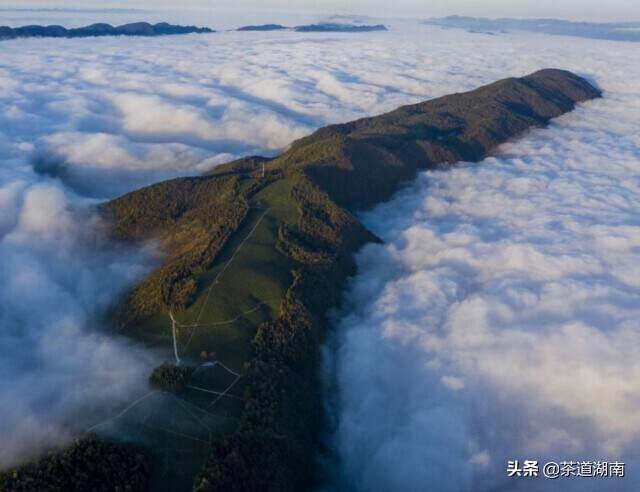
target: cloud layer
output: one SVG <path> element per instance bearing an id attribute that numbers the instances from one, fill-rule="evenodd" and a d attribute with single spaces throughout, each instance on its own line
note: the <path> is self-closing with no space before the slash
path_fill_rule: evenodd
<path id="1" fill-rule="evenodd" d="M 40 170 L 63 178 L 81 194 L 99 197 L 113 196 L 159 179 L 204 171 L 223 161 L 251 153 L 275 153 L 299 137 L 325 124 L 344 121 L 446 93 L 453 88 L 467 89 L 503 74 L 499 66 L 470 71 L 461 69 L 460 53 L 476 45 L 472 37 L 401 23 L 394 32 L 359 35 L 282 33 L 218 33 L 210 35 L 141 39 L 46 40 L 26 39 L 3 42 L 4 54 L 0 66 L 0 127 L 11 152 L 28 160 Z M 429 53 L 435 49 L 437 60 Z"/>
<path id="2" fill-rule="evenodd" d="M 512 73 L 524 65 L 560 66 L 591 76 L 605 91 L 604 99 L 587 104 L 555 121 L 548 129 L 534 131 L 519 141 L 503 146 L 499 155 L 477 164 L 462 164 L 451 170 L 422 173 L 416 183 L 389 202 L 364 215 L 364 222 L 387 243 L 365 247 L 359 258 L 360 273 L 351 287 L 346 312 L 337 322 L 338 343 L 337 369 L 340 404 L 335 440 L 348 482 L 354 489 L 375 491 L 438 490 L 629 490 L 639 485 L 640 473 L 634 470 L 640 448 L 640 363 L 637 355 L 640 348 L 640 225 L 637 214 L 640 203 L 640 128 L 636 115 L 640 102 L 640 60 L 627 57 L 629 45 L 592 42 L 549 44 L 549 38 L 537 37 L 538 44 L 528 46 L 489 41 L 473 53 L 463 71 L 471 71 L 474 65 L 502 66 Z M 506 480 L 506 462 L 514 459 L 627 461 L 626 479 Z"/>
<path id="3" fill-rule="evenodd" d="M 274 153 L 295 139 L 328 122 L 340 121 L 366 113 L 380 106 L 391 107 L 392 102 L 386 97 L 392 88 L 372 86 L 346 72 L 326 67 L 342 40 L 328 36 L 307 39 L 293 33 L 277 36 L 242 33 L 222 34 L 159 39 L 93 39 L 82 44 L 72 40 L 48 40 L 44 48 L 42 40 L 21 39 L 2 43 L 6 51 L 0 66 L 0 127 L 15 152 L 31 160 L 38 171 L 61 177 L 81 194 L 98 197 L 109 197 L 164 178 L 202 172 L 222 162 L 251 153 Z"/>
<path id="4" fill-rule="evenodd" d="M 146 386 L 145 379 L 153 360 L 152 355 L 123 340 L 105 334 L 102 316 L 114 298 L 124 287 L 144 273 L 148 261 L 139 253 L 132 251 L 115 251 L 91 232 L 96 219 L 72 208 L 63 190 L 54 183 L 36 183 L 29 185 L 15 181 L 0 187 L 0 203 L 3 213 L 0 228 L 0 348 L 3 355 L 0 361 L 1 423 L 0 465 L 12 465 L 29 456 L 35 447 L 42 449 L 66 440 L 87 428 L 100 412 L 113 411 Z"/>

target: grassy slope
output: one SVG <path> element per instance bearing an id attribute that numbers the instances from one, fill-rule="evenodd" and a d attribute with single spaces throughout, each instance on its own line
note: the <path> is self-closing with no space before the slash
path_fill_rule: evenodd
<path id="1" fill-rule="evenodd" d="M 250 204 L 256 208 L 251 209 L 245 222 L 231 238 L 213 265 L 201 278 L 196 301 L 177 318 L 185 323 L 193 323 L 202 309 L 201 323 L 229 323 L 210 327 L 197 328 L 186 354 L 196 357 L 202 349 L 215 352 L 220 360 L 236 370 L 241 370 L 246 357 L 250 340 L 254 337 L 258 326 L 269 319 L 277 317 L 279 307 L 291 281 L 292 261 L 276 248 L 279 224 L 283 222 L 294 223 L 297 218 L 297 211 L 292 201 L 285 198 L 291 194 L 286 180 L 280 180 L 270 185 L 255 195 Z M 237 254 L 213 287 L 212 282 L 237 250 Z M 191 333 L 185 333 L 187 340 Z M 250 238 L 245 240 L 252 231 Z"/>
<path id="2" fill-rule="evenodd" d="M 241 225 L 230 235 L 216 258 L 199 277 L 193 303 L 176 314 L 176 319 L 183 324 L 199 324 L 212 325 L 195 328 L 185 328 L 179 331 L 180 354 L 196 359 L 202 351 L 215 352 L 217 358 L 235 370 L 240 370 L 246 358 L 249 342 L 253 337 L 259 324 L 277 316 L 279 306 L 291 281 L 292 261 L 276 248 L 280 223 L 295 224 L 298 218 L 297 208 L 291 198 L 291 181 L 279 180 L 268 185 L 249 199 L 250 208 Z M 162 344 L 169 348 L 171 341 L 171 321 L 166 311 L 162 311 L 127 327 L 131 335 L 152 344 Z"/>
<path id="3" fill-rule="evenodd" d="M 184 325 L 199 324 L 204 326 L 179 328 L 178 343 L 180 355 L 189 364 L 198 365 L 201 351 L 206 351 L 234 371 L 241 372 L 249 356 L 249 347 L 259 325 L 278 316 L 280 306 L 292 279 L 293 261 L 277 248 L 279 226 L 284 223 L 294 225 L 298 219 L 298 210 L 291 196 L 291 181 L 284 179 L 274 180 L 243 176 L 235 188 L 241 193 L 248 192 L 247 201 L 248 209 L 239 227 L 230 233 L 213 261 L 199 276 L 192 302 L 185 308 L 176 312 L 176 319 Z M 153 490 L 188 490 L 201 461 L 203 451 L 198 443 L 172 436 L 171 456 L 190 456 L 188 466 L 182 466 L 177 470 L 167 470 L 161 458 L 153 461 L 152 475 L 162 479 L 153 481 Z M 161 427 L 173 429 L 185 427 L 190 435 L 199 435 L 199 431 L 189 427 L 194 418 L 182 410 L 171 398 L 153 398 L 141 406 L 140 413 L 127 416 L 128 423 L 119 422 L 112 432 L 133 426 L 146 416 L 146 412 L 160 415 Z M 140 319 L 136 316 L 124 316 L 138 321 L 128 323 L 125 329 L 130 335 L 151 345 L 166 348 L 168 358 L 172 357 L 171 321 L 165 309 L 149 317 Z M 205 423 L 217 432 L 228 433 L 237 427 L 237 421 L 230 421 L 227 417 L 238 417 L 242 410 L 242 401 L 225 397 L 208 411 L 219 416 L 218 421 L 207 414 Z M 194 384 L 216 391 L 224 391 L 234 379 L 229 373 L 221 370 Z M 167 436 L 155 429 L 135 430 L 136 438 L 147 443 L 148 448 L 166 448 Z M 180 396 L 183 400 L 204 408 L 212 401 L 210 395 L 191 390 Z M 243 397 L 245 382 L 241 380 L 228 393 L 234 397 Z M 211 176 L 210 181 L 221 179 Z M 173 185 L 184 184 L 177 180 Z M 169 231 L 175 226 L 170 222 Z"/>

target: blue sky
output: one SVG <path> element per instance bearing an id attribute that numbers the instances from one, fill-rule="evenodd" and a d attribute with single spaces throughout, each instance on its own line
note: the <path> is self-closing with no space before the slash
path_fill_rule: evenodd
<path id="1" fill-rule="evenodd" d="M 372 14 L 379 16 L 436 16 L 456 14 L 483 16 L 550 17 L 580 20 L 610 21 L 615 20 L 640 20 L 640 3 L 636 0 L 608 0 L 605 7 L 601 0 L 415 0 L 394 0 L 392 9 L 387 0 L 201 0 L 183 0 L 180 4 L 180 9 L 229 9 L 253 11 L 294 11 L 298 12 Z M 42 0 L 30 1 L 0 0 L 0 7 L 18 7 L 22 8 L 34 6 L 52 7 L 113 8 L 175 8 L 176 4 L 174 0 L 86 0 L 82 2 L 75 0 Z"/>

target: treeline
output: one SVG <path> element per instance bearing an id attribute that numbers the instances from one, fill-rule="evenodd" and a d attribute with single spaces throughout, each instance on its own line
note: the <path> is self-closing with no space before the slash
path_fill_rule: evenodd
<path id="1" fill-rule="evenodd" d="M 0 472 L 0 491 L 5 492 L 144 492 L 148 490 L 149 474 L 149 462 L 147 458 L 132 447 L 105 441 L 89 435 L 72 443 L 63 449 L 54 451 L 36 460 L 16 468 Z"/>
<path id="2" fill-rule="evenodd" d="M 116 240 L 131 242 L 154 238 L 163 257 L 162 264 L 129 292 L 126 299 L 120 304 L 118 316 L 119 325 L 125 326 L 158 313 L 165 313 L 171 307 L 178 311 L 191 304 L 196 293 L 198 276 L 208 268 L 231 236 L 245 219 L 249 206 L 243 188 L 245 184 L 239 176 L 220 177 L 182 178 L 160 183 L 126 195 L 105 205 L 103 211 L 109 223 L 113 225 L 111 233 Z"/>
<path id="3" fill-rule="evenodd" d="M 189 382 L 189 379 L 193 371 L 193 368 L 186 366 L 181 366 L 170 363 L 163 363 L 163 364 L 155 368 L 149 378 L 149 382 L 152 387 L 171 393 L 178 394 L 184 392 Z"/>

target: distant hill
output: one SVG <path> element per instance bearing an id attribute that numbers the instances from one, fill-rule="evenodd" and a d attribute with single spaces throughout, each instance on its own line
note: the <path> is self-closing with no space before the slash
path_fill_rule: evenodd
<path id="1" fill-rule="evenodd" d="M 196 33 L 211 33 L 216 32 L 210 28 L 202 27 L 173 25 L 166 23 L 151 24 L 146 22 L 139 22 L 116 26 L 104 23 L 98 23 L 83 27 L 69 29 L 58 25 L 32 25 L 14 28 L 6 26 L 0 26 L 0 40 L 35 37 L 48 38 L 74 38 L 104 36 L 157 36 Z M 241 27 L 236 31 L 249 32 L 258 32 L 288 30 L 299 32 L 349 32 L 353 33 L 379 31 L 387 31 L 386 25 L 360 25 L 332 23 L 315 24 L 290 27 L 277 24 L 251 25 Z"/>
<path id="2" fill-rule="evenodd" d="M 252 25 L 239 28 L 238 31 L 266 31 L 289 30 L 300 32 L 348 32 L 353 33 L 379 31 L 385 31 L 388 29 L 383 25 L 360 25 L 336 23 L 320 23 L 318 24 L 302 25 L 293 27 L 289 27 L 277 24 Z"/>
<path id="3" fill-rule="evenodd" d="M 464 29 L 471 32 L 480 33 L 502 32 L 510 30 L 515 30 L 544 33 L 548 34 L 608 40 L 640 42 L 640 22 L 597 23 L 591 22 L 578 22 L 556 19 L 524 19 L 504 18 L 494 19 L 460 16 L 448 16 L 450 17 L 428 19 L 425 24 L 443 27 Z"/>
<path id="4" fill-rule="evenodd" d="M 298 32 L 346 32 L 357 33 L 361 32 L 384 31 L 388 30 L 383 24 L 374 25 L 356 25 L 350 24 L 328 23 L 316 24 L 297 26 L 293 29 Z"/>
<path id="5" fill-rule="evenodd" d="M 46 26 L 34 25 L 13 28 L 6 26 L 0 26 L 0 39 L 7 39 L 35 37 L 73 38 L 101 36 L 156 36 L 195 33 L 207 33 L 216 32 L 208 28 L 201 28 L 194 26 L 182 26 L 163 23 L 152 24 L 145 22 L 137 22 L 114 27 L 110 24 L 100 23 L 78 28 L 67 29 L 61 26 L 53 25 Z"/>
<path id="6" fill-rule="evenodd" d="M 241 27 L 236 30 L 240 31 L 269 31 L 286 30 L 291 28 L 282 25 L 276 24 L 266 24 L 262 25 L 250 25 Z"/>

